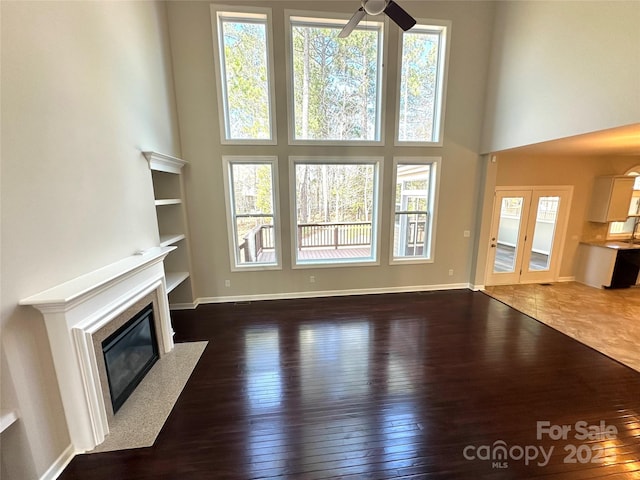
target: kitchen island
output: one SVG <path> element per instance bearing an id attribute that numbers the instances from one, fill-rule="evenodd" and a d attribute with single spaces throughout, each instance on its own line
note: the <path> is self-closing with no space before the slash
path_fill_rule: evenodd
<path id="1" fill-rule="evenodd" d="M 576 274 L 576 281 L 597 288 L 627 288 L 638 284 L 640 267 L 640 242 L 632 243 L 628 241 L 609 241 L 605 242 L 581 242 L 578 248 Z"/>

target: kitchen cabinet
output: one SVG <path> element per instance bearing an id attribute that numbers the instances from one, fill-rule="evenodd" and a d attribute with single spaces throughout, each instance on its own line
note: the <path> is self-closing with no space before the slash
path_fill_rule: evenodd
<path id="1" fill-rule="evenodd" d="M 637 284 L 640 268 L 640 244 L 630 244 L 626 242 L 605 242 L 601 243 L 581 243 L 578 250 L 576 274 L 576 281 L 597 288 L 625 288 Z"/>
<path id="2" fill-rule="evenodd" d="M 588 212 L 587 220 L 593 222 L 604 223 L 616 221 L 626 221 L 629 213 L 629 208 L 633 192 L 633 188 L 635 177 L 629 176 L 604 176 L 595 178 L 594 188 L 592 192 L 591 203 Z"/>

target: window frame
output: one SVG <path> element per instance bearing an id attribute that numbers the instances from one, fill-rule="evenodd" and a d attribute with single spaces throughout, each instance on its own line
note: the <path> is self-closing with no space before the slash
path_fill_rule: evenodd
<path id="1" fill-rule="evenodd" d="M 382 215 L 384 156 L 289 156 L 290 213 L 291 229 L 291 265 L 293 269 L 351 267 L 370 266 L 380 266 L 381 227 Z M 297 197 L 296 168 L 297 164 L 344 164 L 348 165 L 359 164 L 368 164 L 374 166 L 373 210 L 372 215 L 371 251 L 372 255 L 369 259 L 320 261 L 299 261 L 297 257 L 297 228 L 298 224 L 297 215 Z"/>
<path id="2" fill-rule="evenodd" d="M 220 144 L 225 145 L 277 145 L 277 132 L 275 84 L 273 45 L 272 8 L 260 7 L 236 6 L 217 4 L 210 5 L 214 57 L 214 66 L 216 82 L 220 136 Z M 246 19 L 250 20 L 265 15 L 266 56 L 268 73 L 268 81 L 269 123 L 271 138 L 265 139 L 249 139 L 227 138 L 228 122 L 228 102 L 226 96 L 226 76 L 221 53 L 222 40 L 219 25 L 221 18 L 235 18 L 239 20 Z"/>
<path id="3" fill-rule="evenodd" d="M 391 191 L 390 224 L 389 237 L 390 241 L 389 246 L 389 265 L 427 264 L 435 262 L 435 254 L 437 223 L 439 188 L 442 157 L 438 156 L 398 156 L 393 158 Z M 428 243 L 427 248 L 429 256 L 413 257 L 398 257 L 394 256 L 395 235 L 396 197 L 397 169 L 400 164 L 419 165 L 430 165 L 430 179 L 428 205 L 431 209 L 428 219 L 429 223 Z"/>
<path id="4" fill-rule="evenodd" d="M 284 9 L 285 21 L 286 86 L 287 92 L 287 112 L 288 134 L 288 145 L 309 145 L 324 146 L 333 144 L 341 146 L 385 146 L 386 107 L 385 109 L 387 83 L 387 70 L 385 63 L 388 51 L 387 33 L 389 22 L 386 16 L 375 19 L 364 19 L 359 23 L 358 28 L 379 25 L 380 35 L 378 58 L 378 87 L 377 98 L 379 114 L 376 119 L 377 140 L 307 140 L 295 138 L 295 108 L 293 72 L 293 53 L 292 18 L 306 18 L 310 24 L 326 25 L 335 23 L 336 26 L 343 27 L 353 15 L 340 13 Z"/>
<path id="5" fill-rule="evenodd" d="M 446 106 L 450 44 L 452 22 L 447 20 L 427 19 L 418 19 L 416 24 L 407 34 L 422 32 L 429 33 L 440 32 L 438 59 L 438 69 L 436 83 L 436 95 L 434 109 L 433 131 L 432 140 L 428 141 L 418 141 L 414 140 L 406 141 L 399 139 L 400 121 L 400 108 L 402 73 L 403 47 L 404 32 L 400 29 L 398 44 L 396 98 L 395 105 L 394 146 L 424 146 L 442 147 Z"/>
<path id="6" fill-rule="evenodd" d="M 232 272 L 253 271 L 282 270 L 282 255 L 279 195 L 278 172 L 278 156 L 232 155 L 223 155 L 222 159 L 227 231 L 230 266 Z M 237 236 L 236 231 L 236 214 L 233 194 L 233 181 L 231 173 L 233 164 L 271 164 L 272 184 L 272 206 L 273 212 L 274 244 L 275 263 L 264 264 L 239 263 L 236 254 L 238 250 L 236 243 Z"/>

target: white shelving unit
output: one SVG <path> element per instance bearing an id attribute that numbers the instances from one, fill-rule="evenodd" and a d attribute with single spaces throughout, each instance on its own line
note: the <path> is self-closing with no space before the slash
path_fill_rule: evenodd
<path id="1" fill-rule="evenodd" d="M 19 415 L 17 410 L 11 410 L 9 411 L 0 411 L 0 433 L 3 432 L 19 419 Z"/>
<path id="2" fill-rule="evenodd" d="M 160 243 L 162 247 L 173 246 L 177 248 L 167 256 L 164 262 L 167 287 L 169 294 L 169 301 L 171 308 L 179 308 L 193 304 L 193 296 L 190 279 L 191 265 L 191 259 L 188 238 L 188 225 L 184 191 L 183 168 L 189 163 L 184 160 L 157 152 L 145 151 L 144 155 L 148 161 L 152 176 Z"/>

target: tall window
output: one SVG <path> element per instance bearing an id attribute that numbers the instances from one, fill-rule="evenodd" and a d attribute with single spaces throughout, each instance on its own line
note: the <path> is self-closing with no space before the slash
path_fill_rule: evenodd
<path id="1" fill-rule="evenodd" d="M 401 34 L 402 38 L 400 43 L 401 55 L 400 79 L 398 94 L 397 134 L 396 143 L 441 143 L 441 129 L 442 129 L 447 43 L 447 26 L 417 25 L 410 30 Z"/>
<path id="2" fill-rule="evenodd" d="M 217 57 L 218 89 L 220 109 L 222 143 L 255 143 L 270 144 L 275 143 L 275 124 L 274 120 L 271 40 L 270 9 L 254 9 L 244 12 L 232 12 L 219 10 L 219 6 L 212 5 L 212 21 L 214 36 L 217 46 L 214 50 Z"/>
<path id="3" fill-rule="evenodd" d="M 344 24 L 344 20 L 320 19 L 295 16 L 290 16 L 290 57 L 289 61 L 292 111 L 290 139 L 293 143 L 300 142 L 344 141 L 359 142 L 380 142 L 381 128 L 382 28 L 382 22 L 362 22 L 347 38 L 341 39 L 337 37 Z"/>
<path id="4" fill-rule="evenodd" d="M 437 158 L 394 158 L 395 208 L 392 229 L 393 248 L 391 263 L 399 263 L 423 262 L 432 259 L 434 217 L 437 182 Z"/>
<path id="5" fill-rule="evenodd" d="M 295 222 L 292 246 L 295 250 L 294 265 L 300 265 L 372 263 L 377 261 L 378 204 L 378 174 L 382 158 L 312 158 L 290 157 L 290 170 L 293 177 L 291 183 L 295 185 L 295 199 L 292 205 Z"/>
<path id="6" fill-rule="evenodd" d="M 629 237 L 634 233 L 634 229 L 640 226 L 637 215 L 640 215 L 640 168 L 636 167 L 626 174 L 628 175 L 635 176 L 634 190 L 632 196 L 629 209 L 629 215 L 635 215 L 629 218 L 624 222 L 611 222 L 609 229 L 609 236 L 613 238 L 625 238 Z M 640 233 L 636 232 L 636 236 Z"/>
<path id="7" fill-rule="evenodd" d="M 276 195 L 277 186 L 276 157 L 223 157 L 223 164 L 226 178 L 225 189 L 230 237 L 229 242 L 231 250 L 232 270 L 280 268 L 279 229 L 278 225 Z"/>

